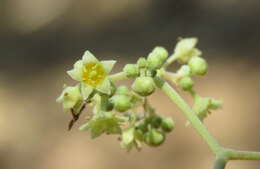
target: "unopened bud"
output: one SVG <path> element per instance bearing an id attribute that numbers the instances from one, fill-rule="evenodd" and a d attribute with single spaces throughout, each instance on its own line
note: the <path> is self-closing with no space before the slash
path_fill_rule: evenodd
<path id="1" fill-rule="evenodd" d="M 145 141 L 148 145 L 153 146 L 158 146 L 162 144 L 165 140 L 165 135 L 164 133 L 160 131 L 155 129 L 151 129 L 145 136 Z"/>
<path id="2" fill-rule="evenodd" d="M 179 82 L 179 86 L 185 91 L 191 90 L 194 84 L 192 80 L 189 76 L 184 76 L 186 77 L 181 78 Z"/>
<path id="3" fill-rule="evenodd" d="M 147 62 L 145 58 L 143 57 L 142 57 L 138 59 L 137 64 L 139 68 L 145 68 L 147 66 Z"/>
<path id="4" fill-rule="evenodd" d="M 137 65 L 133 64 L 126 64 L 124 68 L 123 67 L 123 72 L 125 72 L 126 76 L 129 77 L 135 77 L 139 76 L 139 70 Z"/>
<path id="5" fill-rule="evenodd" d="M 147 60 L 148 66 L 148 68 L 153 69 L 157 69 L 161 68 L 161 67 L 164 63 L 166 60 L 168 56 L 168 53 L 166 49 L 162 47 L 156 47 L 148 56 Z"/>
<path id="6" fill-rule="evenodd" d="M 131 94 L 127 86 L 121 85 L 123 86 L 119 86 L 116 91 L 116 94 L 121 95 L 125 95 L 129 96 Z"/>
<path id="7" fill-rule="evenodd" d="M 140 77 L 136 78 L 136 79 L 132 85 L 132 87 L 133 91 L 137 93 L 142 96 L 147 96 L 153 93 L 154 92 L 156 87 L 154 82 L 153 78 L 149 77 Z"/>
<path id="8" fill-rule="evenodd" d="M 172 131 L 174 129 L 175 125 L 174 120 L 173 122 L 172 118 L 168 117 L 166 117 L 162 119 L 161 127 L 163 131 L 168 132 Z"/>
<path id="9" fill-rule="evenodd" d="M 131 108 L 132 106 L 131 100 L 130 97 L 129 97 L 125 95 L 116 95 L 112 97 L 112 101 L 114 105 L 114 109 L 120 112 L 123 112 Z"/>
<path id="10" fill-rule="evenodd" d="M 191 73 L 195 75 L 205 75 L 207 73 L 208 67 L 207 63 L 203 58 L 199 57 L 194 57 L 189 61 L 189 65 L 191 69 Z"/>

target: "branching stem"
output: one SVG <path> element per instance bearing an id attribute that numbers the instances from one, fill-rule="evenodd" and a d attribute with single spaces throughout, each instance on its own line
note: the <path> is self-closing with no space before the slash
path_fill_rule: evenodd
<path id="1" fill-rule="evenodd" d="M 176 91 L 175 89 L 170 86 L 167 82 L 159 78 L 154 79 L 156 82 L 158 87 L 169 97 L 171 101 L 177 105 L 177 106 L 187 118 L 195 129 L 201 136 L 208 145 L 211 150 L 215 155 L 216 159 L 214 163 L 213 169 L 224 169 L 226 165 L 229 160 L 260 160 L 260 152 L 246 151 L 242 151 L 225 148 L 220 145 L 217 141 L 209 132 L 205 126 L 199 119 L 189 106 L 184 100 Z M 110 80 L 115 81 L 123 80 L 127 78 L 123 72 L 121 72 L 109 76 Z M 173 61 L 169 62 L 170 63 Z"/>

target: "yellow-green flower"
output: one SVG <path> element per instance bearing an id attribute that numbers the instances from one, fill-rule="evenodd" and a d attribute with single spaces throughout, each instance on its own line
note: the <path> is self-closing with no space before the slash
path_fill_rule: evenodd
<path id="1" fill-rule="evenodd" d="M 67 71 L 67 72 L 73 79 L 78 81 L 81 82 L 81 91 L 84 99 L 87 99 L 90 94 L 92 93 L 93 89 L 95 89 L 102 93 L 109 94 L 111 94 L 111 91 L 112 87 L 107 75 L 109 74 L 113 67 L 116 62 L 116 61 L 112 60 L 104 61 L 98 61 L 96 57 L 89 51 L 86 51 L 83 56 L 81 60 L 79 60 L 74 64 L 74 68 L 71 70 Z"/>
<path id="2" fill-rule="evenodd" d="M 196 38 L 183 38 L 185 39 L 181 39 L 177 44 L 174 51 L 174 57 L 176 57 L 177 58 L 179 62 L 183 63 L 187 63 L 191 58 L 191 57 L 195 56 L 199 56 L 201 55 L 201 51 L 195 47 L 198 41 L 198 39 Z"/>
<path id="3" fill-rule="evenodd" d="M 82 96 L 80 92 L 80 86 L 78 85 L 73 87 L 68 86 L 64 86 L 64 89 L 62 93 L 57 99 L 56 101 L 60 103 L 63 103 L 63 108 L 65 113 L 66 112 L 70 110 L 70 109 L 74 109 L 76 113 L 80 107 L 83 100 Z"/>

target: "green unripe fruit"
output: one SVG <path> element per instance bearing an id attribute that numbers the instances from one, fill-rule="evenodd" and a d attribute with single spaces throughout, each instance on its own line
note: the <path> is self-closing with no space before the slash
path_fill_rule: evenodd
<path id="1" fill-rule="evenodd" d="M 137 64 L 139 68 L 145 68 L 147 66 L 147 62 L 145 58 L 143 57 L 142 57 L 138 59 Z"/>
<path id="2" fill-rule="evenodd" d="M 184 76 L 186 77 L 181 78 L 179 82 L 179 86 L 184 90 L 186 91 L 191 90 L 194 84 L 192 79 L 188 76 Z"/>
<path id="3" fill-rule="evenodd" d="M 199 57 L 195 57 L 191 58 L 191 59 L 188 64 L 189 65 L 191 69 L 191 73 L 195 75 L 205 75 L 207 73 L 208 67 L 207 63 L 203 58 Z"/>
<path id="4" fill-rule="evenodd" d="M 161 127 L 163 131 L 168 132 L 172 131 L 174 129 L 175 125 L 174 121 L 169 117 L 166 117 L 162 119 Z"/>
<path id="5" fill-rule="evenodd" d="M 123 69 L 124 74 L 125 73 L 127 77 L 135 77 L 139 76 L 139 70 L 137 65 L 133 64 L 126 64 L 124 68 Z"/>
<path id="6" fill-rule="evenodd" d="M 155 129 L 151 129 L 145 136 L 145 141 L 148 145 L 153 146 L 158 146 L 162 144 L 165 140 L 165 134 L 162 132 Z"/>
<path id="7" fill-rule="evenodd" d="M 116 94 L 121 95 L 127 95 L 127 96 L 131 95 L 131 94 L 127 86 L 121 85 L 123 86 L 118 87 L 116 91 Z"/>
<path id="8" fill-rule="evenodd" d="M 153 69 L 157 69 L 161 68 L 161 67 L 164 63 L 166 60 L 168 56 L 168 53 L 166 49 L 162 47 L 156 47 L 148 56 L 147 60 L 148 68 Z"/>
<path id="9" fill-rule="evenodd" d="M 156 87 L 154 82 L 153 78 L 149 77 L 140 77 L 136 78 L 136 79 L 132 85 L 132 87 L 133 91 L 137 93 L 142 96 L 147 96 L 153 93 L 154 92 Z"/>
<path id="10" fill-rule="evenodd" d="M 122 94 L 113 96 L 112 101 L 114 105 L 114 109 L 120 112 L 123 112 L 131 108 L 132 106 L 131 100 L 130 97 L 129 97 L 125 95 L 120 95 Z"/>

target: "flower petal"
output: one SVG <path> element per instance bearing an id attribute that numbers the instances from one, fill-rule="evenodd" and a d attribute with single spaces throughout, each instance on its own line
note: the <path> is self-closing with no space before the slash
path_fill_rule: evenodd
<path id="1" fill-rule="evenodd" d="M 181 40 L 177 43 L 175 50 L 176 53 L 180 52 L 180 53 L 189 51 L 189 50 L 193 49 L 196 45 L 198 41 L 198 39 L 196 38 L 185 38 Z"/>
<path id="2" fill-rule="evenodd" d="M 97 90 L 103 93 L 110 95 L 111 93 L 111 84 L 108 78 L 106 78 L 103 82 L 96 87 Z"/>
<path id="3" fill-rule="evenodd" d="M 75 108 L 76 104 L 82 101 L 82 97 L 79 89 L 79 85 L 71 87 L 70 86 L 65 88 L 62 93 L 57 99 L 56 101 L 60 103 L 63 103 L 63 108 L 66 113 L 69 109 L 74 108 Z"/>
<path id="4" fill-rule="evenodd" d="M 84 64 L 89 63 L 97 63 L 98 61 L 98 60 L 91 52 L 87 50 L 84 54 L 82 58 Z"/>
<path id="5" fill-rule="evenodd" d="M 84 100 L 88 99 L 89 95 L 92 93 L 93 89 L 92 87 L 87 85 L 83 83 L 81 83 L 81 92 Z"/>
<path id="6" fill-rule="evenodd" d="M 83 68 L 83 64 L 82 60 L 78 60 L 74 65 L 74 68 L 68 71 L 67 70 L 67 74 L 71 76 L 71 78 L 78 81 L 82 81 Z"/>
<path id="7" fill-rule="evenodd" d="M 113 67 L 116 62 L 115 60 L 110 60 L 106 61 L 101 61 L 101 63 L 105 70 L 108 75 L 111 71 Z"/>

